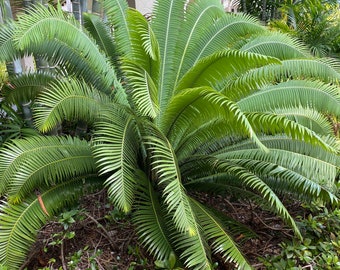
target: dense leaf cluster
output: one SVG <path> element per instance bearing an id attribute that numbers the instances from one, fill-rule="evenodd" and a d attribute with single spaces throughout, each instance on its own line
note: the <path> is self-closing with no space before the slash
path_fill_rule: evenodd
<path id="1" fill-rule="evenodd" d="M 191 196 L 192 192 L 199 191 L 251 200 L 281 217 L 293 230 L 297 237 L 302 237 L 299 228 L 279 197 L 283 194 L 309 202 L 317 198 L 324 203 L 336 204 L 335 179 L 339 169 L 339 145 L 333 134 L 328 115 L 339 116 L 340 100 L 339 90 L 340 66 L 337 60 L 314 58 L 302 43 L 284 34 L 270 32 L 249 15 L 225 13 L 219 0 L 199 0 L 188 3 L 184 0 L 156 1 L 150 22 L 137 11 L 129 8 L 125 0 L 108 0 L 103 2 L 107 18 L 105 22 L 93 14 L 83 14 L 84 25 L 80 25 L 73 17 L 54 7 L 35 6 L 19 16 L 18 20 L 0 28 L 0 61 L 8 61 L 30 54 L 49 63 L 50 70 L 37 68 L 36 72 L 10 75 L 9 81 L 1 90 L 8 113 L 29 112 L 25 122 L 35 133 L 19 133 L 9 127 L 5 129 L 13 136 L 7 137 L 0 151 L 0 194 L 4 196 L 0 211 L 0 263 L 13 270 L 19 267 L 35 237 L 37 229 L 49 218 L 46 213 L 56 214 L 83 194 L 104 185 L 114 205 L 123 211 L 132 215 L 141 241 L 157 260 L 164 262 L 175 255 L 176 265 L 194 269 L 213 269 L 212 254 L 217 253 L 240 269 L 250 269 L 251 267 L 233 239 L 242 226 L 206 206 Z M 17 111 L 9 109 L 16 106 Z"/>

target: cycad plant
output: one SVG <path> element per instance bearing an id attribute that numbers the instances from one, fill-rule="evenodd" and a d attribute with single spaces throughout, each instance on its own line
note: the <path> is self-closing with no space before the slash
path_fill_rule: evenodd
<path id="1" fill-rule="evenodd" d="M 199 192 L 249 199 L 279 216 L 300 236 L 299 229 L 279 197 L 285 194 L 305 201 L 318 200 L 325 203 L 337 203 L 337 197 L 333 195 L 335 178 L 339 168 L 338 147 L 326 115 L 339 115 L 339 66 L 334 60 L 312 58 L 303 45 L 285 35 L 270 33 L 250 16 L 225 13 L 219 0 L 199 0 L 187 3 L 183 0 L 156 1 L 150 21 L 146 20 L 137 10 L 129 9 L 125 0 L 103 1 L 107 22 L 91 14 L 84 15 L 84 26 L 80 26 L 74 18 L 58 9 L 39 7 L 29 10 L 14 23 L 2 28 L 0 48 L 2 60 L 7 60 L 19 53 L 33 54 L 56 64 L 53 73 L 43 72 L 25 74 L 12 78 L 11 89 L 3 88 L 5 103 L 11 104 L 20 101 L 32 101 L 33 121 L 40 135 L 8 141 L 0 151 L 0 193 L 5 197 L 1 204 L 0 225 L 0 262 L 10 269 L 17 269 L 23 261 L 28 248 L 34 241 L 36 232 L 48 219 L 89 190 L 105 186 L 115 207 L 131 215 L 141 242 L 159 260 L 166 260 L 175 254 L 178 264 L 190 269 L 212 269 L 213 254 L 219 253 L 225 261 L 233 263 L 238 270 L 251 268 L 233 238 L 244 227 L 203 204 L 195 195 Z M 65 129 L 65 123 L 86 128 L 86 134 L 81 136 L 70 128 Z M 41 207 L 35 192 L 40 193 L 46 212 Z"/>

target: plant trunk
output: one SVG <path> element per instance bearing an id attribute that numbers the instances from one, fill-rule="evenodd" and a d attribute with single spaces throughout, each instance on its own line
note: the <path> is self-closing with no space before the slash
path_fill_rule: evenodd
<path id="1" fill-rule="evenodd" d="M 241 4 L 242 10 L 244 13 L 247 13 L 247 5 L 246 0 L 241 0 Z"/>
<path id="2" fill-rule="evenodd" d="M 267 16 L 268 18 L 267 13 L 267 2 L 268 1 L 264 0 L 262 2 L 262 15 L 261 17 L 262 21 L 266 21 L 268 19 Z"/>

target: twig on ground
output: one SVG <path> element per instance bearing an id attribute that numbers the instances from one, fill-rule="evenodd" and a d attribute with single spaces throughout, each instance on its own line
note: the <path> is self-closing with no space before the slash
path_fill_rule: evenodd
<path id="1" fill-rule="evenodd" d="M 272 229 L 270 230 L 280 231 L 286 235 L 290 237 L 291 237 L 293 236 L 287 233 L 284 232 L 286 231 L 290 231 L 290 229 L 285 229 L 281 227 L 280 228 L 276 228 L 268 225 L 254 212 L 254 214 L 263 225 L 267 228 Z"/>
<path id="2" fill-rule="evenodd" d="M 307 268 L 311 270 L 313 270 L 313 266 L 310 264 L 308 265 L 304 265 L 306 266 L 301 267 L 301 269 L 307 269 Z"/>
<path id="3" fill-rule="evenodd" d="M 67 267 L 65 262 L 64 251 L 64 238 L 61 242 L 60 251 L 61 255 L 61 259 L 62 265 L 63 270 L 67 270 Z"/>
<path id="4" fill-rule="evenodd" d="M 93 221 L 98 227 L 99 228 L 104 232 L 104 235 L 103 236 L 108 240 L 110 244 L 113 249 L 118 250 L 118 246 L 113 242 L 110 235 L 106 229 L 105 229 L 103 225 L 98 222 L 95 218 L 90 215 L 86 213 L 84 213 L 87 217 Z"/>

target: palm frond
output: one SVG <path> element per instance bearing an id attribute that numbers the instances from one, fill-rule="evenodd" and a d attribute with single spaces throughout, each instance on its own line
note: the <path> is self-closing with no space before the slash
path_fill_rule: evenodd
<path id="1" fill-rule="evenodd" d="M 340 112 L 340 91 L 338 85 L 324 83 L 320 81 L 300 80 L 289 80 L 291 81 L 282 82 L 274 85 L 270 85 L 239 100 L 237 103 L 242 110 L 250 112 L 253 111 L 270 111 L 275 109 L 291 107 L 309 107 L 325 113 L 330 113 L 338 116 Z M 266 102 L 262 102 L 265 98 Z"/>
<path id="2" fill-rule="evenodd" d="M 43 91 L 47 84 L 56 80 L 55 76 L 52 74 L 44 72 L 39 73 L 26 73 L 18 75 L 12 76 L 10 78 L 10 84 L 4 85 L 2 89 L 2 92 L 5 98 L 4 102 L 11 104 L 15 104 L 19 106 L 22 102 L 29 102 L 35 99 L 39 93 Z"/>
<path id="3" fill-rule="evenodd" d="M 176 234 L 175 233 L 174 240 L 177 249 L 181 252 L 180 258 L 184 260 L 185 266 L 189 269 L 203 269 L 212 270 L 213 268 L 211 264 L 211 252 L 208 244 L 204 236 L 203 231 L 199 228 L 198 232 L 194 235 L 189 235 L 188 233 Z"/>
<path id="4" fill-rule="evenodd" d="M 116 75 L 107 58 L 103 55 L 94 41 L 82 29 L 78 22 L 72 17 L 68 16 L 60 9 L 56 9 L 52 7 L 47 8 L 43 6 L 35 5 L 34 8 L 29 9 L 26 14 L 22 15 L 18 18 L 15 36 L 18 48 L 25 49 L 36 50 L 37 54 L 39 51 L 50 52 L 52 55 L 59 52 L 61 56 L 64 54 L 58 51 L 62 49 L 66 50 L 65 56 L 66 60 L 69 56 L 74 62 L 76 57 L 72 53 L 82 57 L 80 63 L 77 67 L 80 71 L 85 63 L 85 67 L 90 66 L 94 71 L 95 76 L 92 80 L 93 85 L 96 80 L 101 81 L 102 85 L 103 91 L 110 91 L 112 86 L 117 79 Z M 47 50 L 41 50 L 42 47 Z"/>
<path id="5" fill-rule="evenodd" d="M 41 58 L 48 62 L 51 67 L 53 67 L 53 72 L 57 78 L 57 76 L 64 77 L 71 76 L 84 79 L 89 85 L 93 85 L 102 92 L 108 94 L 112 94 L 113 90 L 120 90 L 116 87 L 117 81 L 114 77 L 108 77 L 106 73 L 97 74 L 97 65 L 101 63 L 97 62 L 89 61 L 88 57 L 81 51 L 76 48 L 70 46 L 63 41 L 56 39 L 52 40 L 46 40 L 37 45 L 33 44 L 28 48 L 29 52 L 36 56 Z"/>
<path id="6" fill-rule="evenodd" d="M 115 42 L 114 41 L 112 37 L 111 32 L 108 26 L 103 21 L 99 16 L 93 14 L 87 13 L 83 13 L 84 25 L 86 29 L 91 35 L 93 37 L 100 48 L 110 60 L 113 66 L 118 65 L 118 55 Z"/>
<path id="7" fill-rule="evenodd" d="M 5 24 L 2 24 L 0 28 L 0 62 L 11 61 L 14 59 L 18 58 L 21 54 L 16 50 L 14 42 L 12 38 L 14 34 L 15 28 L 16 27 L 14 23 L 9 21 Z"/>
<path id="8" fill-rule="evenodd" d="M 268 206 L 268 202 L 260 193 L 253 189 L 246 188 L 240 180 L 232 172 L 221 170 L 216 170 L 216 164 L 220 161 L 217 161 L 216 157 L 205 155 L 192 155 L 183 162 L 180 167 L 183 174 L 184 181 L 183 185 L 192 191 L 207 192 L 213 196 L 221 195 L 222 196 L 229 196 L 234 199 L 241 200 L 252 201 L 261 206 L 265 209 L 274 212 L 276 210 Z M 226 222 L 226 223 L 231 231 L 237 234 L 246 232 L 247 235 L 254 236 L 254 234 L 249 232 L 249 228 L 246 228 L 244 224 L 238 225 L 235 220 L 230 221 L 230 217 Z M 225 216 L 223 216 L 223 220 L 225 220 Z M 230 222 L 232 226 L 229 226 Z"/>
<path id="9" fill-rule="evenodd" d="M 210 175 L 206 177 L 195 179 L 195 181 L 211 181 L 215 176 L 219 177 L 223 177 L 225 175 L 230 175 L 234 177 L 225 179 L 227 186 L 230 180 L 231 185 L 234 181 L 238 187 L 242 187 L 246 190 L 249 190 L 258 193 L 262 198 L 264 205 L 274 213 L 280 216 L 286 223 L 290 225 L 297 236 L 301 238 L 301 234 L 294 220 L 273 189 L 264 181 L 249 169 L 239 164 L 235 163 L 231 160 L 219 159 L 211 157 L 210 164 L 211 168 L 215 168 L 215 173 Z M 262 167 L 263 171 L 267 168 Z"/>
<path id="10" fill-rule="evenodd" d="M 218 117 L 224 118 L 228 118 L 227 110 L 215 104 L 206 102 L 205 95 L 210 92 L 214 92 L 214 90 L 208 87 L 202 87 L 200 88 L 193 88 L 184 90 L 173 97 L 168 106 L 158 126 L 161 130 L 171 142 L 174 147 L 177 147 L 178 139 L 184 136 L 188 130 L 198 128 L 207 122 L 209 122 Z"/>
<path id="11" fill-rule="evenodd" d="M 283 145 L 277 145 L 275 149 L 272 144 L 269 153 L 265 154 L 261 153 L 258 149 L 254 149 L 248 148 L 244 149 L 230 150 L 215 156 L 219 158 L 238 160 L 256 160 L 271 163 L 296 172 L 300 174 L 306 178 L 316 182 L 317 183 L 333 183 L 339 168 L 339 159 L 334 155 L 332 160 L 326 160 L 322 159 L 322 151 L 320 151 L 320 157 L 314 154 L 304 153 L 295 148 L 295 151 L 283 148 Z"/>
<path id="12" fill-rule="evenodd" d="M 221 1 L 215 0 L 199 0 L 201 1 L 188 2 L 186 9 L 187 10 L 185 20 L 181 26 L 181 37 L 178 41 L 177 46 L 177 51 L 179 51 L 175 53 L 181 55 L 176 70 L 177 76 L 176 74 L 174 85 L 177 85 L 177 82 L 186 71 L 187 71 L 188 67 L 187 65 L 191 58 L 197 54 L 197 50 L 192 50 L 202 37 L 203 34 L 207 29 L 200 26 L 204 25 L 208 26 L 214 23 L 218 18 L 222 17 L 225 13 L 221 4 Z"/>
<path id="13" fill-rule="evenodd" d="M 201 59 L 206 57 L 216 52 L 221 50 L 221 48 L 234 48 L 235 45 L 244 39 L 249 38 L 249 35 L 253 35 L 257 33 L 262 33 L 267 30 L 262 26 L 259 23 L 255 18 L 246 14 L 238 14 L 224 13 L 226 14 L 215 22 L 216 23 L 206 25 L 204 35 L 202 35 L 200 39 L 196 41 L 196 43 L 191 50 L 195 52 L 186 64 L 186 70 L 197 63 Z"/>
<path id="14" fill-rule="evenodd" d="M 138 142 L 138 138 L 136 130 L 135 116 L 122 107 L 117 106 L 113 106 L 102 111 L 101 120 L 96 123 L 95 141 L 93 155 L 97 159 L 97 163 L 100 169 L 100 174 L 108 176 L 104 184 L 108 189 L 108 193 L 110 198 L 123 212 L 130 212 L 133 203 L 136 186 L 135 168 L 137 168 Z"/>
<path id="15" fill-rule="evenodd" d="M 233 162 L 254 172 L 258 175 L 274 190 L 279 194 L 284 193 L 294 194 L 298 198 L 302 198 L 311 201 L 316 199 L 329 203 L 329 202 L 334 203 L 338 201 L 337 197 L 331 193 L 335 190 L 333 185 L 335 177 L 329 181 L 329 175 L 332 174 L 336 175 L 334 168 L 328 164 L 323 164 L 324 166 L 320 172 L 320 177 L 315 176 L 307 178 L 298 172 L 301 171 L 306 171 L 306 169 L 300 170 L 292 166 L 292 163 L 298 164 L 297 163 L 307 159 L 302 157 L 295 157 L 293 162 L 290 162 L 286 168 L 276 163 L 253 159 L 246 159 L 246 158 L 234 160 L 235 159 L 229 159 Z M 308 167 L 315 173 L 319 173 L 318 169 L 322 163 L 315 160 L 309 161 L 302 165 Z M 319 165 L 315 170 L 308 165 L 311 163 Z M 276 154 L 286 155 L 283 151 L 276 151 Z M 322 176 L 326 176 L 326 179 L 322 179 Z"/>
<path id="16" fill-rule="evenodd" d="M 197 174 L 197 178 L 189 180 L 186 186 L 192 190 L 202 191 L 206 192 L 207 190 L 213 194 L 220 194 L 224 196 L 230 196 L 239 200 L 251 201 L 262 208 L 262 209 L 276 214 L 285 220 L 279 212 L 278 214 L 277 206 L 269 202 L 268 199 L 256 190 L 248 187 L 237 177 L 229 172 L 221 172 L 200 177 L 199 171 Z M 277 178 L 261 175 L 262 181 L 272 189 L 276 194 L 287 195 L 298 200 L 306 202 L 314 201 L 320 198 L 315 194 L 320 194 L 321 201 L 329 203 L 332 202 L 335 206 L 338 202 L 338 199 L 326 189 L 308 180 L 308 178 L 306 183 L 301 176 L 292 171 L 282 173 L 283 178 L 279 177 Z M 261 164 L 262 171 L 267 166 L 272 167 L 277 166 L 272 164 Z M 244 161 L 244 163 L 249 162 L 250 165 L 253 161 Z M 299 231 L 295 233 L 299 236 Z M 198 170 L 202 172 L 199 167 Z M 299 178 L 301 180 L 295 180 Z"/>
<path id="17" fill-rule="evenodd" d="M 270 32 L 266 35 L 260 35 L 247 42 L 247 43 L 240 48 L 241 51 L 246 51 L 261 54 L 278 58 L 281 60 L 291 59 L 298 58 L 306 58 L 311 56 L 307 47 L 300 42 L 300 41 L 289 36 L 278 32 Z"/>
<path id="18" fill-rule="evenodd" d="M 204 118 L 198 119 L 197 118 L 191 122 L 192 125 L 186 129 L 183 133 L 178 131 L 170 137 L 173 143 L 175 151 L 177 156 L 180 161 L 184 160 L 192 155 L 199 153 L 203 149 L 214 143 L 223 141 L 227 145 L 233 141 L 232 136 L 240 135 L 238 136 L 244 135 L 244 131 L 240 129 L 239 125 L 236 120 L 231 118 L 229 122 L 226 118 L 217 116 L 216 118 L 207 120 L 206 123 L 202 124 L 197 127 L 197 123 L 201 123 L 205 120 Z M 226 138 L 231 137 L 229 143 Z M 172 136 L 176 136 L 175 138 Z"/>
<path id="19" fill-rule="evenodd" d="M 0 156 L 1 163 L 0 167 L 1 187 L 1 194 L 7 193 L 11 202 L 16 203 L 22 201 L 25 196 L 41 186 L 50 185 L 62 182 L 66 179 L 95 172 L 97 171 L 90 147 L 88 142 L 76 138 L 66 137 L 48 137 L 36 136 L 23 139 L 14 140 L 6 145 L 1 149 Z"/>
<path id="20" fill-rule="evenodd" d="M 17 108 L 8 105 L 3 101 L 0 105 L 0 110 L 4 115 L 0 119 L 1 130 L 0 131 L 0 147 L 4 143 L 10 140 L 22 138 L 39 135 L 38 131 L 33 128 L 28 126 L 25 121 L 21 116 L 20 111 L 14 110 Z"/>
<path id="21" fill-rule="evenodd" d="M 130 30 L 127 19 L 127 15 L 128 5 L 126 0 L 104 0 L 103 5 L 106 12 L 107 17 L 114 29 L 114 39 L 116 43 L 119 54 L 126 56 L 131 53 Z"/>
<path id="22" fill-rule="evenodd" d="M 206 94 L 205 98 L 211 102 L 218 104 L 220 106 L 225 108 L 230 111 L 233 116 L 233 118 L 238 120 L 238 122 L 248 135 L 250 139 L 252 139 L 255 144 L 261 149 L 267 151 L 266 147 L 264 146 L 258 138 L 252 126 L 253 123 L 248 120 L 248 115 L 246 115 L 238 108 L 237 104 L 233 102 L 226 97 L 222 94 L 217 92 L 211 92 Z"/>
<path id="23" fill-rule="evenodd" d="M 299 124 L 282 116 L 271 113 L 266 113 L 257 112 L 253 113 L 245 113 L 249 123 L 255 128 L 253 129 L 268 134 L 280 134 L 284 133 L 290 136 L 294 139 L 301 140 L 315 145 L 319 145 L 323 147 L 327 150 L 332 152 L 336 152 L 332 145 L 330 145 L 325 141 L 317 134 L 306 127 Z"/>
<path id="24" fill-rule="evenodd" d="M 158 98 L 158 89 L 153 79 L 147 71 L 143 67 L 136 63 L 131 61 L 125 60 L 122 68 L 126 75 L 129 83 L 133 87 L 130 91 L 132 95 L 132 101 L 135 105 L 140 114 L 154 118 L 158 115 L 159 111 Z"/>
<path id="25" fill-rule="evenodd" d="M 188 118 L 188 114 L 194 113 L 197 117 L 201 117 L 202 111 L 207 112 L 210 114 L 214 112 L 221 112 L 221 117 L 227 121 L 234 121 L 238 126 L 238 130 L 252 139 L 257 146 L 264 150 L 267 150 L 258 139 L 252 127 L 244 113 L 240 110 L 236 104 L 228 99 L 222 94 L 209 87 L 201 87 L 199 88 L 187 89 L 174 97 L 166 111 L 166 116 L 160 124 L 162 130 L 168 137 L 170 133 L 182 132 L 183 127 L 189 127 L 191 124 L 192 115 Z M 199 102 L 204 100 L 206 102 Z"/>
<path id="26" fill-rule="evenodd" d="M 141 13 L 133 9 L 127 10 L 127 18 L 130 29 L 130 36 L 132 51 L 130 55 L 127 58 L 137 63 L 150 73 L 151 71 L 151 65 L 160 59 L 158 42 L 152 29 L 149 23 L 146 19 Z M 153 76 L 157 74 L 157 72 L 154 72 Z M 156 67 L 152 67 L 153 70 Z"/>
<path id="27" fill-rule="evenodd" d="M 108 97 L 102 94 L 94 88 L 88 85 L 83 81 L 72 78 L 68 78 L 68 80 L 59 80 L 61 81 L 51 83 L 45 91 L 37 98 L 34 110 L 36 120 L 35 123 L 39 130 L 43 132 L 51 130 L 59 123 L 65 120 L 84 120 L 88 123 L 93 123 L 98 118 L 100 107 L 110 102 Z"/>
<path id="28" fill-rule="evenodd" d="M 5 265 L 10 269 L 19 269 L 26 257 L 31 245 L 35 242 L 38 231 L 47 221 L 48 217 L 43 211 L 39 203 L 38 197 L 33 195 L 27 197 L 22 203 L 14 205 L 4 201 L 0 202 L 0 263 Z M 66 206 L 76 203 L 79 197 L 92 189 L 98 189 L 102 184 L 101 178 L 87 178 L 82 177 L 68 180 L 47 189 L 41 189 L 39 190 L 46 209 L 49 214 L 56 214 Z"/>
<path id="29" fill-rule="evenodd" d="M 236 269 L 252 269 L 252 268 L 245 257 L 240 251 L 239 248 L 230 235 L 229 235 L 221 221 L 210 211 L 196 200 L 191 199 L 191 203 L 199 220 L 203 230 L 208 240 L 212 241 L 211 245 L 214 253 L 220 253 L 225 261 L 226 262 L 231 262 L 235 263 Z"/>
<path id="30" fill-rule="evenodd" d="M 33 44 L 28 48 L 29 52 L 38 57 L 43 59 L 48 62 L 53 69 L 53 73 L 57 76 L 65 77 L 70 76 L 82 78 L 90 85 L 94 86 L 102 92 L 111 95 L 114 90 L 119 91 L 122 87 L 119 83 L 115 75 L 110 72 L 98 73 L 98 64 L 101 65 L 99 57 L 96 61 L 89 60 L 88 56 L 83 53 L 82 51 L 67 44 L 63 41 L 58 39 L 53 40 L 46 40 L 37 45 Z M 109 59 L 107 62 L 107 68 L 114 70 L 114 68 L 110 66 Z M 109 77 L 110 75 L 114 75 L 114 77 Z"/>
<path id="31" fill-rule="evenodd" d="M 166 228 L 167 228 L 165 217 L 165 212 L 160 203 L 159 196 L 149 180 L 144 173 L 141 172 L 137 174 L 138 180 L 138 193 L 137 197 L 138 203 L 138 208 L 134 211 L 133 222 L 136 224 L 138 233 L 142 244 L 146 246 L 149 252 L 154 255 L 157 260 L 164 260 L 168 258 L 172 252 L 174 252 L 171 244 L 169 240 L 170 235 Z"/>
<path id="32" fill-rule="evenodd" d="M 332 124 L 324 113 L 322 113 L 310 108 L 306 108 L 299 107 L 295 108 L 288 108 L 276 109 L 272 111 L 278 115 L 282 115 L 295 122 L 301 125 L 306 127 L 316 133 L 325 136 L 330 135 L 334 135 L 333 125 Z"/>
<path id="33" fill-rule="evenodd" d="M 182 77 L 177 86 L 177 91 L 191 87 L 207 85 L 215 88 L 218 90 L 224 87 L 224 83 L 227 76 L 235 73 L 239 74 L 253 68 L 257 68 L 271 64 L 280 64 L 279 60 L 275 58 L 262 55 L 234 50 L 223 50 L 206 57 L 202 59 L 198 62 Z"/>
<path id="34" fill-rule="evenodd" d="M 274 136 L 268 135 L 260 135 L 259 137 L 262 142 L 270 149 L 281 149 L 290 152 L 294 153 L 298 153 L 315 158 L 319 159 L 336 166 L 340 161 L 340 157 L 335 153 L 331 153 L 327 150 L 321 146 L 315 145 L 310 144 L 302 140 L 295 140 L 290 137 L 283 135 L 278 135 Z M 234 153 L 241 152 L 245 150 L 252 150 L 257 148 L 250 139 L 246 140 L 243 138 L 235 138 L 234 140 L 227 142 L 222 141 L 221 144 L 215 146 L 211 145 L 209 150 L 203 151 L 203 149 L 201 153 L 212 155 L 217 155 L 221 153 L 228 153 L 226 152 Z M 334 136 L 328 137 L 321 137 L 325 142 L 333 148 L 338 150 L 339 146 Z M 265 156 L 269 156 L 266 153 Z"/>
<path id="35" fill-rule="evenodd" d="M 168 211 L 172 213 L 173 221 L 177 230 L 190 235 L 194 235 L 198 234 L 194 214 L 189 204 L 188 197 L 181 183 L 181 177 L 175 154 L 169 142 L 166 138 L 156 127 L 149 125 L 149 133 L 143 137 L 143 143 L 150 154 L 152 170 L 160 187 L 162 187 L 162 195 Z"/>
<path id="36" fill-rule="evenodd" d="M 151 23 L 151 27 L 158 41 L 160 54 L 160 64 L 158 86 L 159 90 L 158 94 L 159 94 L 158 101 L 160 105 L 160 111 L 162 112 L 167 104 L 172 95 L 173 87 L 175 76 L 174 72 L 171 70 L 175 69 L 178 62 L 179 55 L 175 53 L 176 44 L 180 36 L 180 30 L 184 17 L 184 8 L 185 0 L 174 0 L 164 1 L 156 0 L 154 6 L 153 15 Z"/>
<path id="37" fill-rule="evenodd" d="M 251 93 L 259 89 L 275 82 L 287 81 L 288 79 L 293 80 L 309 79 L 318 80 L 328 83 L 334 83 L 340 79 L 339 64 L 333 61 L 320 59 L 291 59 L 287 60 L 283 60 L 281 65 L 268 65 L 251 70 L 241 75 L 239 74 L 235 74 L 233 82 L 227 85 L 224 91 L 223 91 L 226 95 L 234 100 L 238 100 L 247 96 Z"/>

